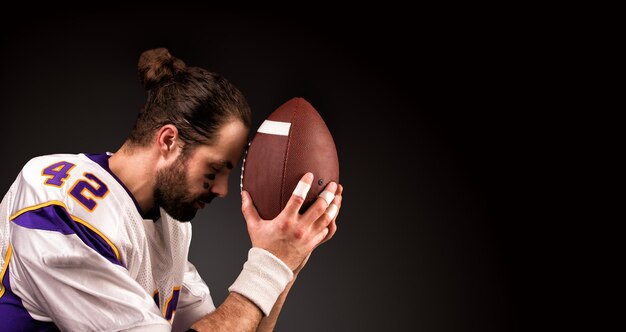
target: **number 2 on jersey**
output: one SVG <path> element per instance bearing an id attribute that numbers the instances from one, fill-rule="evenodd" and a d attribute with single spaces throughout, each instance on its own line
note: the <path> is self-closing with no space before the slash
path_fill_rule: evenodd
<path id="1" fill-rule="evenodd" d="M 104 198 L 108 192 L 108 187 L 101 180 L 91 173 L 84 172 L 84 177 L 94 182 L 99 186 L 96 188 L 90 183 L 84 180 L 77 181 L 70 190 L 70 195 L 74 198 L 84 207 L 90 211 L 93 211 L 97 205 L 97 202 L 93 199 L 87 196 L 85 196 L 84 191 L 88 191 L 90 193 L 96 198 Z"/>
<path id="2" fill-rule="evenodd" d="M 109 191 L 107 185 L 94 175 L 91 173 L 86 172 L 82 175 L 87 179 L 80 179 L 75 182 L 69 191 L 70 196 L 76 200 L 81 205 L 91 212 L 97 207 L 97 203 L 94 198 L 101 199 L 105 197 Z M 49 185 L 57 187 L 61 187 L 70 176 L 70 172 L 76 165 L 65 161 L 62 161 L 51 165 L 42 170 L 42 176 L 49 178 L 44 181 L 44 185 Z M 91 197 L 86 195 L 85 191 L 89 193 Z M 88 180 L 92 181 L 91 184 Z"/>

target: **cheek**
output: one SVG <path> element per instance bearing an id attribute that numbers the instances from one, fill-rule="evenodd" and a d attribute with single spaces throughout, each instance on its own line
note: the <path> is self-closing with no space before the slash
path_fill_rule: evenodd
<path id="1" fill-rule="evenodd" d="M 194 171 L 196 172 L 191 172 L 187 174 L 186 181 L 186 190 L 193 195 L 201 195 L 205 194 L 209 189 L 211 185 L 214 181 L 211 181 L 204 176 L 209 171 L 199 170 Z"/>
<path id="2" fill-rule="evenodd" d="M 186 184 L 189 189 L 195 191 L 199 188 L 202 189 L 203 187 L 203 183 L 207 181 L 204 177 L 205 171 L 199 168 L 200 167 L 196 167 L 190 166 L 192 167 L 187 167 L 185 177 Z"/>
<path id="3" fill-rule="evenodd" d="M 186 179 L 186 185 L 189 191 L 192 192 L 198 192 L 204 190 L 204 183 L 208 183 L 208 180 L 204 179 L 204 177 L 202 176 L 188 176 Z"/>

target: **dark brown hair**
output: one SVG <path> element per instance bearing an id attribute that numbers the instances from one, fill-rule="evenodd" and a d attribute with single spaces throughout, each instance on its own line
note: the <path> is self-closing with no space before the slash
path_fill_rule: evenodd
<path id="1" fill-rule="evenodd" d="M 139 79 L 148 92 L 146 104 L 139 114 L 129 138 L 130 143 L 137 146 L 147 146 L 158 129 L 167 124 L 172 124 L 177 127 L 181 139 L 185 144 L 183 152 L 199 144 L 210 144 L 214 143 L 216 133 L 220 126 L 231 120 L 240 120 L 248 129 L 251 124 L 251 112 L 246 100 L 242 93 L 226 79 L 220 75 L 198 67 L 187 67 L 183 61 L 171 55 L 166 48 L 158 48 L 145 51 L 141 54 L 138 65 Z"/>

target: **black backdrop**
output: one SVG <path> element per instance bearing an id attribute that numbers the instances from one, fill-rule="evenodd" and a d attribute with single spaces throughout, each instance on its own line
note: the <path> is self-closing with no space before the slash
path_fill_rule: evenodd
<path id="1" fill-rule="evenodd" d="M 242 90 L 254 111 L 254 129 L 279 105 L 297 95 L 311 102 L 326 121 L 337 143 L 345 195 L 336 237 L 316 251 L 291 292 L 278 324 L 277 331 L 500 331 L 513 329 L 520 318 L 515 314 L 517 298 L 514 257 L 517 238 L 514 222 L 518 211 L 509 209 L 510 191 L 518 175 L 508 172 L 517 118 L 516 100 L 507 99 L 507 76 L 515 65 L 506 61 L 507 52 L 499 47 L 502 36 L 477 22 L 428 19 L 428 12 L 416 18 L 403 11 L 335 12 L 331 13 L 295 11 L 290 16 L 194 8 L 187 10 L 155 10 L 51 15 L 39 19 L 15 12 L 15 23 L 3 22 L 0 49 L 0 128 L 5 139 L 0 190 L 6 191 L 26 160 L 41 154 L 114 151 L 123 143 L 146 96 L 135 74 L 138 57 L 144 49 L 164 46 L 187 63 L 221 73 Z M 230 196 L 211 205 L 196 217 L 190 258 L 211 288 L 216 305 L 225 298 L 229 284 L 237 277 L 250 245 L 239 208 L 238 172 L 233 173 Z"/>

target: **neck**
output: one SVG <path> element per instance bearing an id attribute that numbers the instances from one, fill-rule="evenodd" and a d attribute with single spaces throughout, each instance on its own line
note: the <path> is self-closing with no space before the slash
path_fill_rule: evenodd
<path id="1" fill-rule="evenodd" d="M 147 148 L 135 147 L 131 148 L 127 141 L 109 160 L 109 167 L 114 174 L 121 180 L 135 198 L 144 214 L 154 207 L 154 202 L 153 195 L 155 186 L 156 170 L 154 166 L 157 160 L 157 155 Z"/>

